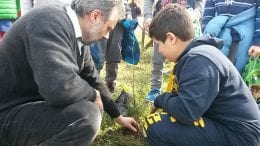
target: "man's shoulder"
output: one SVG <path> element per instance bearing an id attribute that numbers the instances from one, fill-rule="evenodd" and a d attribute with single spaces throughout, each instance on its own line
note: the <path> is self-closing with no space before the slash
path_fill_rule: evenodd
<path id="1" fill-rule="evenodd" d="M 46 24 L 49 23 L 62 22 L 65 24 L 66 23 L 62 21 L 66 21 L 69 20 L 67 16 L 66 12 L 64 8 L 58 5 L 41 5 L 43 6 L 36 7 L 31 11 L 28 13 L 26 17 L 30 18 L 32 23 L 42 23 Z M 62 27 L 63 25 L 59 26 Z"/>

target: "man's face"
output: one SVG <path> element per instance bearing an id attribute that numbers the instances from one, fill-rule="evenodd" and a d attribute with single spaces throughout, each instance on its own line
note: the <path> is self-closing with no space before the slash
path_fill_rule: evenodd
<path id="1" fill-rule="evenodd" d="M 114 14 L 114 16 L 109 18 L 105 23 L 104 19 L 100 16 L 98 17 L 91 22 L 89 26 L 84 28 L 82 32 L 82 37 L 84 42 L 88 44 L 89 44 L 93 41 L 95 41 L 104 38 L 108 39 L 109 37 L 109 32 L 114 29 L 114 28 L 118 21 L 119 17 L 119 15 L 118 14 Z"/>

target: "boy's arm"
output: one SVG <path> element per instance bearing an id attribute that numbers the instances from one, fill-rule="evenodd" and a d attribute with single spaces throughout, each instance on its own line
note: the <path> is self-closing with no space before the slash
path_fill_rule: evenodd
<path id="1" fill-rule="evenodd" d="M 184 66 L 179 74 L 179 80 L 178 78 L 179 86 L 179 90 L 177 96 L 171 93 L 165 93 L 157 97 L 154 102 L 155 107 L 161 108 L 165 111 L 172 116 L 176 118 L 176 120 L 184 124 L 193 125 L 193 122 L 199 120 L 205 113 L 209 108 L 215 99 L 219 91 L 220 77 L 217 69 L 215 65 L 206 58 L 198 56 L 200 57 L 192 57 L 192 59 L 187 59 Z"/>
<path id="2" fill-rule="evenodd" d="M 215 11 L 216 13 L 214 0 L 207 0 L 204 8 L 204 11 L 202 19 L 202 30 L 203 32 L 205 28 L 208 23 L 211 19 L 215 17 Z"/>
<path id="3" fill-rule="evenodd" d="M 256 29 L 254 36 L 253 45 L 256 46 L 260 46 L 260 0 L 256 0 L 256 12 L 255 27 L 255 31 Z"/>

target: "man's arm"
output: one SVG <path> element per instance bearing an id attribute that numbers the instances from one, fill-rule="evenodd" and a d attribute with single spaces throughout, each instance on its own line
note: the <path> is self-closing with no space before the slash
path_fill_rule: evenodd
<path id="1" fill-rule="evenodd" d="M 101 96 L 104 108 L 105 111 L 113 118 L 115 118 L 119 116 L 120 114 L 118 110 L 116 105 L 112 99 L 112 96 L 104 83 L 100 78 L 99 74 L 96 69 L 93 61 L 91 56 L 90 55 L 89 49 L 86 45 L 84 53 L 85 51 L 84 58 L 85 58 L 84 63 L 84 67 L 82 71 L 80 72 L 80 76 L 94 88 L 100 92 L 100 96 Z"/>
<path id="2" fill-rule="evenodd" d="M 101 80 L 97 71 L 95 68 L 94 63 L 90 55 L 90 51 L 86 51 L 85 55 L 84 53 L 85 59 L 84 69 L 83 69 L 80 74 L 82 78 L 88 82 L 94 88 L 100 92 L 100 97 L 101 95 L 102 102 L 98 101 L 95 101 L 96 105 L 97 103 L 99 107 L 103 107 L 99 104 L 103 102 L 104 109 L 111 117 L 115 119 L 116 122 L 122 126 L 130 129 L 135 132 L 137 132 L 137 124 L 135 120 L 131 117 L 125 117 L 121 116 L 118 109 L 117 110 L 117 106 L 115 103 L 112 99 L 112 95 L 111 95 L 103 81 Z M 98 93 L 97 96 L 99 95 Z"/>

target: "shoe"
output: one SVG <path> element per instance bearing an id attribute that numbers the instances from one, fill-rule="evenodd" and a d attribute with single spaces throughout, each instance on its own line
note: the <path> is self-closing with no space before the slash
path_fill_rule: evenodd
<path id="1" fill-rule="evenodd" d="M 115 102 L 117 105 L 119 111 L 121 115 L 126 116 L 128 112 L 128 108 L 129 98 L 133 97 L 132 96 L 132 94 L 128 93 L 124 90 L 120 93 L 119 97 L 115 100 Z"/>
<path id="2" fill-rule="evenodd" d="M 114 82 L 107 82 L 106 84 L 108 88 L 111 93 L 114 93 L 116 85 L 116 83 Z"/>
<path id="3" fill-rule="evenodd" d="M 152 89 L 146 97 L 146 101 L 147 100 L 151 102 L 153 102 L 158 95 L 160 95 L 161 91 L 160 93 L 160 89 Z"/>

